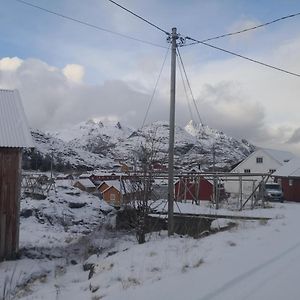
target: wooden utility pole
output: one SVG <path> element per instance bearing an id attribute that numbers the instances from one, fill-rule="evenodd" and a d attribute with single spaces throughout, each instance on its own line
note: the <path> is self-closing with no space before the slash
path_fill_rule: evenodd
<path id="1" fill-rule="evenodd" d="M 169 150 L 168 173 L 168 234 L 169 236 L 174 234 L 174 147 L 175 125 L 175 103 L 176 81 L 176 52 L 177 42 L 178 36 L 176 28 L 172 28 L 172 33 L 170 38 L 171 40 L 171 76 L 170 99 L 170 108 L 169 131 Z"/>

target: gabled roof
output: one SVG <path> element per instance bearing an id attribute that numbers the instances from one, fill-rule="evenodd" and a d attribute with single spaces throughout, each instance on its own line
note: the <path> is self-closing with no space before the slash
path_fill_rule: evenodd
<path id="1" fill-rule="evenodd" d="M 278 150 L 274 149 L 262 148 L 258 148 L 247 157 L 244 160 L 237 164 L 235 166 L 230 172 L 234 173 L 236 170 L 236 169 L 240 168 L 243 164 L 254 156 L 257 155 L 257 151 L 262 151 L 268 156 L 274 160 L 280 165 L 284 165 L 285 164 L 295 157 L 295 155 L 290 152 L 286 151 Z"/>
<path id="2" fill-rule="evenodd" d="M 16 90 L 6 90 L 0 89 L 0 147 L 23 148 L 33 148 L 34 145 L 30 131 L 18 91 Z"/>
<path id="3" fill-rule="evenodd" d="M 76 180 L 76 182 L 74 184 L 77 182 L 78 182 L 83 186 L 87 188 L 95 188 L 95 186 L 91 180 L 89 179 L 78 179 L 80 180 Z"/>
<path id="4" fill-rule="evenodd" d="M 292 160 L 285 164 L 272 174 L 273 176 L 284 177 L 300 177 L 300 158 L 297 157 L 297 158 L 292 159 Z"/>
<path id="5" fill-rule="evenodd" d="M 287 151 L 278 150 L 265 148 L 260 149 L 262 150 L 275 160 L 282 164 L 286 163 L 295 157 L 295 155 Z"/>
<path id="6" fill-rule="evenodd" d="M 127 193 L 131 193 L 134 191 L 132 183 L 128 180 L 123 180 L 121 183 L 120 180 L 106 180 L 108 181 L 103 181 L 99 186 L 99 187 L 104 183 L 105 183 L 109 186 L 103 191 L 103 193 L 107 191 L 108 190 L 113 187 L 118 191 L 122 193 L 123 195 Z"/>

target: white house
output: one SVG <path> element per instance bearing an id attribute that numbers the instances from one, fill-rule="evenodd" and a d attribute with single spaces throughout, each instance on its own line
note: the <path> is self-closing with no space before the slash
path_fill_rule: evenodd
<path id="1" fill-rule="evenodd" d="M 272 149 L 260 148 L 255 151 L 251 154 L 234 168 L 230 173 L 242 173 L 246 175 L 252 173 L 274 173 L 275 171 L 295 157 L 295 155 L 287 151 L 284 151 Z M 252 193 L 253 187 L 253 180 L 257 181 L 254 184 L 261 180 L 261 177 L 254 177 L 248 177 L 247 180 L 249 181 L 244 181 L 245 177 L 244 176 L 243 180 L 242 188 L 244 197 Z M 238 181 L 228 181 L 224 183 L 226 191 L 232 193 L 239 193 L 240 185 Z"/>

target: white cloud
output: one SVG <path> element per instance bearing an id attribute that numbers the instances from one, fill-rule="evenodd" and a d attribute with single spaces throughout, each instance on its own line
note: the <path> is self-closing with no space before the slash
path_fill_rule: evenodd
<path id="1" fill-rule="evenodd" d="M 243 18 L 239 20 L 234 22 L 228 29 L 228 32 L 236 32 L 241 31 L 245 29 L 251 28 L 257 26 L 261 24 L 262 23 L 257 20 L 251 19 L 244 17 Z M 248 31 L 241 33 L 243 34 L 232 35 L 231 37 L 232 39 L 236 39 L 243 40 L 248 39 L 254 35 L 257 31 L 253 30 Z M 264 30 L 261 28 L 257 30 Z"/>
<path id="2" fill-rule="evenodd" d="M 83 79 L 85 72 L 84 67 L 80 65 L 76 64 L 67 64 L 62 70 L 63 74 L 70 80 L 77 83 L 81 83 Z"/>
<path id="3" fill-rule="evenodd" d="M 17 57 L 9 58 L 10 57 L 5 57 L 0 60 L 0 70 L 3 71 L 14 71 L 18 69 L 21 65 L 23 61 Z"/>

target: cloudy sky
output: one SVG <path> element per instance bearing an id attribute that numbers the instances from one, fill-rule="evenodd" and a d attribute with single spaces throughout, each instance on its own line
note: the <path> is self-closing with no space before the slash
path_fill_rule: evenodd
<path id="1" fill-rule="evenodd" d="M 115 6 L 107 0 L 25 0 L 31 3 L 85 22 L 162 46 L 158 47 L 135 41 L 75 23 L 12 0 L 0 0 L 0 33 L 1 37 L 0 58 L 0 88 L 16 88 L 20 91 L 25 109 L 31 126 L 44 130 L 58 130 L 91 118 L 116 120 L 137 127 L 141 126 L 152 93 L 168 47 L 164 34 Z M 245 138 L 257 145 L 291 150 L 300 155 L 300 124 L 299 120 L 300 102 L 300 78 L 263 67 L 201 45 L 180 48 L 181 53 L 203 123 L 238 138 Z M 203 39 L 260 24 L 287 15 L 300 12 L 300 1 L 294 0 L 201 0 L 117 0 L 122 4 L 167 30 L 177 26 L 180 35 Z M 296 73 L 300 73 L 300 15 L 247 33 L 212 41 L 212 44 Z M 170 58 L 169 53 L 146 123 L 158 120 L 169 120 L 169 88 Z M 198 122 L 194 107 L 190 114 L 179 72 L 177 78 L 177 101 L 176 121 L 178 125 L 185 125 L 192 117 Z"/>

